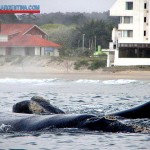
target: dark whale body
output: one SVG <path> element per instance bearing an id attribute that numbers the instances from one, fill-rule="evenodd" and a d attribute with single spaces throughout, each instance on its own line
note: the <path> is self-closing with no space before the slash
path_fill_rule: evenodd
<path id="1" fill-rule="evenodd" d="M 148 102 L 146 103 L 141 105 L 127 110 L 119 112 L 112 114 L 112 115 L 116 116 L 120 116 L 126 118 L 134 119 L 139 118 L 150 118 L 150 102 Z"/>
<path id="2" fill-rule="evenodd" d="M 100 118 L 93 115 L 79 114 L 73 114 L 69 115 L 67 114 L 47 115 L 26 115 L 22 114 L 20 117 L 20 113 L 18 116 L 18 114 L 12 117 L 12 113 L 10 116 L 7 113 L 7 118 L 3 119 L 0 115 L 0 125 L 4 125 L 2 126 L 7 127 L 7 131 L 24 132 L 36 131 L 49 130 L 55 128 L 77 128 L 81 129 L 94 130 L 108 132 L 135 132 L 135 130 L 132 126 L 128 126 L 124 124 L 123 124 L 114 118 L 108 117 L 102 117 Z"/>
<path id="3" fill-rule="evenodd" d="M 77 128 L 90 130 L 94 130 L 108 132 L 139 132 L 150 133 L 150 131 L 148 128 L 130 125 L 130 126 L 122 123 L 115 118 L 114 116 L 118 116 L 130 118 L 149 118 L 150 110 L 150 102 L 144 104 L 135 108 L 120 112 L 112 114 L 108 116 L 99 117 L 94 115 L 84 114 L 64 114 L 64 111 L 63 111 L 56 107 L 52 106 L 49 102 L 44 99 L 40 97 L 34 97 L 30 99 L 32 100 L 23 101 L 18 103 L 13 106 L 13 111 L 18 113 L 6 114 L 0 114 L 0 126 L 3 126 L 4 128 L 8 127 L 8 131 L 15 131 L 19 132 L 21 131 L 25 132 L 30 131 L 38 131 L 47 129 L 60 128 Z M 22 113 L 29 113 L 27 114 L 20 114 Z M 40 115 L 43 114 L 45 115 Z"/>
<path id="4" fill-rule="evenodd" d="M 35 96 L 30 99 L 32 100 L 27 100 L 20 102 L 19 102 L 14 105 L 13 106 L 13 112 L 17 113 L 21 113 L 34 114 L 34 113 L 37 114 L 64 114 L 65 112 L 58 108 L 52 105 L 46 100 L 43 97 Z"/>

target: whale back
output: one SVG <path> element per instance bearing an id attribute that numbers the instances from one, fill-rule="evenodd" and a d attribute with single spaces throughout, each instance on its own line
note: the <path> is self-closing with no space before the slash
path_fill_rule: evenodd
<path id="1" fill-rule="evenodd" d="M 64 114 L 65 112 L 58 108 L 52 105 L 46 100 L 44 98 L 37 96 L 35 96 L 30 99 L 32 100 L 27 100 L 19 102 L 14 105 L 13 106 L 13 112 L 18 113 L 36 114 Z"/>
<path id="2" fill-rule="evenodd" d="M 123 111 L 115 113 L 114 113 L 111 115 L 118 116 L 131 119 L 142 118 L 150 118 L 150 101 L 146 103 L 136 107 Z"/>

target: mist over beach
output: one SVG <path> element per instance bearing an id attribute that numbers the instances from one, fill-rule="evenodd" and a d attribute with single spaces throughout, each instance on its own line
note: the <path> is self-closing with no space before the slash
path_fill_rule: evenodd
<path id="1" fill-rule="evenodd" d="M 150 80 L 150 73 L 149 68 L 141 68 L 137 67 L 115 68 L 100 68 L 95 70 L 91 70 L 85 67 L 78 70 L 76 69 L 74 64 L 75 60 L 62 59 L 46 57 L 34 56 L 35 57 L 28 56 L 24 57 L 15 56 L 11 57 L 1 57 L 0 60 L 0 77 L 3 78 L 16 78 L 41 79 L 55 78 L 74 79 L 86 79 L 101 80 L 108 79 L 106 80 L 115 79 L 129 79 L 146 80 Z"/>

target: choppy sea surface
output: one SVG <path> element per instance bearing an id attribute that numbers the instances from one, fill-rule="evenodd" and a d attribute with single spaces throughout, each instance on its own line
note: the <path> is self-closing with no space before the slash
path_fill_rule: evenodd
<path id="1" fill-rule="evenodd" d="M 146 102 L 150 101 L 150 81 L 142 81 L 126 79 L 112 80 L 82 80 L 84 79 L 76 80 L 50 79 L 18 79 L 7 78 L 3 79 L 0 79 L 0 112 L 12 112 L 12 105 L 23 100 L 29 100 L 33 96 L 41 96 L 50 101 L 50 103 L 58 107 L 63 110 L 67 113 L 85 113 L 98 115 L 101 114 L 106 114 L 123 110 L 142 104 Z M 119 149 L 123 150 L 127 150 L 150 149 L 150 134 L 134 133 L 108 133 L 93 131 L 87 131 L 76 129 L 55 129 L 47 132 L 19 133 L 0 132 L 0 150 L 4 149 L 33 150 L 99 150 L 108 149 L 115 150 Z M 149 127 L 150 125 L 150 120 L 139 120 L 144 123 L 145 121 Z M 129 119 L 125 122 L 128 123 Z M 136 122 L 140 122 L 137 119 Z M 0 130 L 2 130 L 1 126 Z"/>

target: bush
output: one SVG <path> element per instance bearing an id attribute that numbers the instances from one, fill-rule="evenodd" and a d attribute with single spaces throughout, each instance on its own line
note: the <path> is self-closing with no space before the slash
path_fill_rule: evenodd
<path id="1" fill-rule="evenodd" d="M 79 60 L 79 61 L 74 63 L 75 68 L 74 66 L 74 68 L 77 70 L 78 70 L 82 67 L 88 67 L 89 65 L 88 61 L 84 60 Z"/>
<path id="2" fill-rule="evenodd" d="M 106 66 L 106 61 L 104 60 L 99 60 L 95 59 L 97 60 L 92 61 L 89 67 L 88 68 L 88 69 L 93 70 L 95 70 Z"/>
<path id="3" fill-rule="evenodd" d="M 74 64 L 75 67 L 73 68 L 77 70 L 84 68 L 86 68 L 91 70 L 95 70 L 106 66 L 106 61 L 105 57 L 101 58 L 97 58 L 99 57 L 95 58 L 87 58 L 80 60 L 76 61 Z"/>

